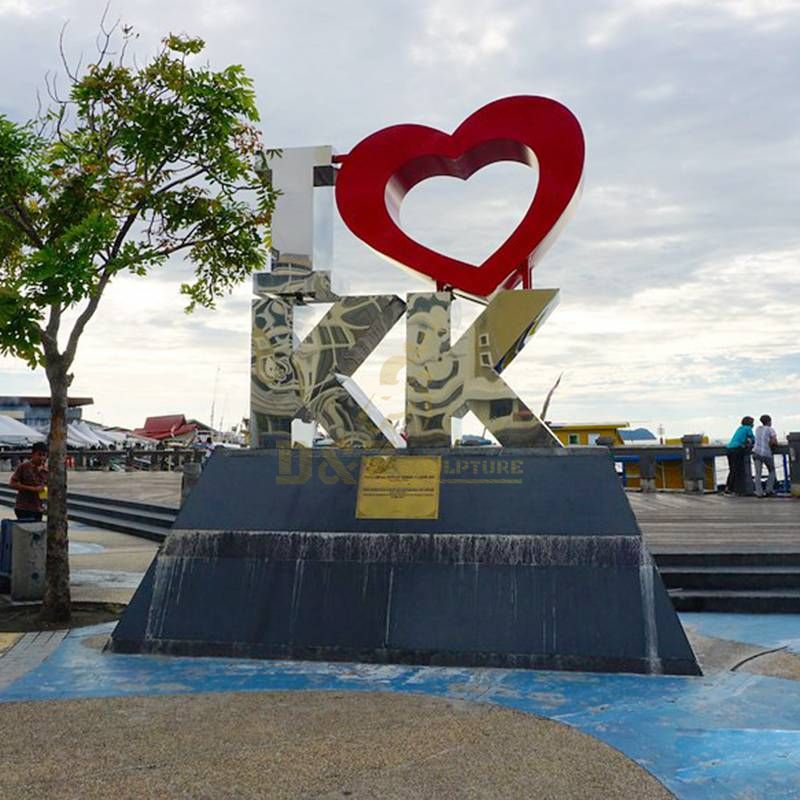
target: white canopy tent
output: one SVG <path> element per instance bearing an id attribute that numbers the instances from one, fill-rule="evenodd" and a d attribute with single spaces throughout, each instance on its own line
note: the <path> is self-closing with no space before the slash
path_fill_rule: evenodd
<path id="1" fill-rule="evenodd" d="M 38 431 L 25 425 L 17 420 L 4 415 L 0 415 L 0 444 L 14 446 L 24 447 L 36 442 L 45 441 L 46 437 Z"/>
<path id="2" fill-rule="evenodd" d="M 125 440 L 126 444 L 139 448 L 153 448 L 157 445 L 158 441 L 154 439 L 133 434 L 132 432 L 126 435 Z"/>
<path id="3" fill-rule="evenodd" d="M 107 430 L 96 425 L 80 420 L 69 424 L 67 430 L 67 442 L 70 447 L 82 449 L 99 447 L 103 449 L 109 449 L 113 444 L 118 450 L 128 446 L 141 447 L 151 447 L 157 444 L 154 440 L 119 431 Z"/>
<path id="4" fill-rule="evenodd" d="M 129 437 L 124 433 L 117 431 L 105 429 L 100 429 L 96 427 L 91 427 L 97 435 L 111 443 L 124 446 Z"/>
<path id="5" fill-rule="evenodd" d="M 88 448 L 97 446 L 100 442 L 98 439 L 83 432 L 80 428 L 76 427 L 76 423 L 70 423 L 67 427 L 67 442 L 68 446 L 76 448 Z"/>
<path id="6" fill-rule="evenodd" d="M 109 436 L 101 429 L 90 425 L 84 421 L 70 423 L 70 428 L 75 432 L 92 442 L 92 446 L 108 447 L 108 444 L 115 443 L 115 439 Z"/>

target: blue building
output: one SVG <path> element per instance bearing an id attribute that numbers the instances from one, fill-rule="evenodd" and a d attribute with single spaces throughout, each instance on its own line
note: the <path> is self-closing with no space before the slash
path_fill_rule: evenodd
<path id="1" fill-rule="evenodd" d="M 45 432 L 49 431 L 51 414 L 49 397 L 43 396 L 38 397 L 32 396 L 0 396 L 0 414 L 15 419 L 32 428 Z M 84 397 L 68 398 L 67 424 L 82 420 L 82 407 L 93 404 L 93 399 Z"/>

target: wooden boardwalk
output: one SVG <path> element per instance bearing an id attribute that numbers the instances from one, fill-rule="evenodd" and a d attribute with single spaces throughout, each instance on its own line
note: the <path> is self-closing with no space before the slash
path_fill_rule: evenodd
<path id="1" fill-rule="evenodd" d="M 177 508 L 180 504 L 180 495 L 182 472 L 141 472 L 69 471 L 68 476 L 68 492 L 82 493 L 94 496 L 149 503 Z"/>
<path id="2" fill-rule="evenodd" d="M 787 552 L 800 553 L 800 500 L 792 498 L 766 498 L 725 496 L 716 494 L 692 495 L 676 492 L 645 494 L 629 492 L 627 495 L 651 551 L 656 554 L 661 553 L 735 552 L 752 553 Z"/>
<path id="3" fill-rule="evenodd" d="M 743 552 L 800 552 L 800 500 L 787 498 L 766 499 L 729 497 L 718 495 L 689 495 L 678 492 L 663 492 L 652 494 L 628 492 L 628 497 L 652 553 Z M 173 472 L 147 472 L 125 473 L 99 472 L 70 472 L 69 490 L 98 496 L 141 501 L 177 507 L 179 503 L 181 474 Z"/>

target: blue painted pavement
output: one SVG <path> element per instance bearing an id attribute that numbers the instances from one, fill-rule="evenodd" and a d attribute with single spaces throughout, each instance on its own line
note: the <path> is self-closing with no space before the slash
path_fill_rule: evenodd
<path id="1" fill-rule="evenodd" d="M 488 669 L 470 669 L 117 655 L 105 655 L 83 643 L 88 636 L 110 633 L 113 624 L 72 631 L 49 660 L 0 691 L 0 702 L 203 692 L 320 690 L 419 693 L 497 704 L 569 724 L 620 750 L 656 776 L 680 798 L 800 798 L 800 682 L 729 671 L 699 678 Z M 724 619 L 727 615 L 684 615 L 682 620 L 716 636 L 724 629 L 730 633 L 724 638 L 742 639 L 734 621 Z M 777 615 L 761 619 L 765 637 L 790 637 L 800 621 L 797 616 Z M 757 635 L 756 626 L 738 615 L 743 631 Z"/>
<path id="2" fill-rule="evenodd" d="M 800 653 L 800 616 L 779 614 L 766 615 L 754 614 L 716 613 L 689 613 L 680 615 L 684 624 L 692 624 L 700 634 L 771 648 L 785 647 L 791 652 Z"/>

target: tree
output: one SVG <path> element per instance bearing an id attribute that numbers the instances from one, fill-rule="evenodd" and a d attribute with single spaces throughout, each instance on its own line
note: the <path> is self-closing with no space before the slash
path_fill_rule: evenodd
<path id="1" fill-rule="evenodd" d="M 69 81 L 68 94 L 62 98 L 48 80 L 52 105 L 27 124 L 17 124 L 0 114 L 0 352 L 24 358 L 31 367 L 44 366 L 51 396 L 49 501 L 47 525 L 47 583 L 41 615 L 47 620 L 66 621 L 70 615 L 66 506 L 66 446 L 67 394 L 79 341 L 111 281 L 122 272 L 145 276 L 180 253 L 194 264 L 193 278 L 181 287 L 191 311 L 195 306 L 212 307 L 218 298 L 264 263 L 275 192 L 252 168 L 262 148 L 253 85 L 240 65 L 217 72 L 197 62 L 205 44 L 201 39 L 169 35 L 157 54 L 143 66 L 131 64 L 127 51 L 134 34 L 130 28 L 101 28 L 97 62 L 82 70 L 72 70 L 63 58 Z M 67 311 L 75 322 L 61 326 Z"/>

